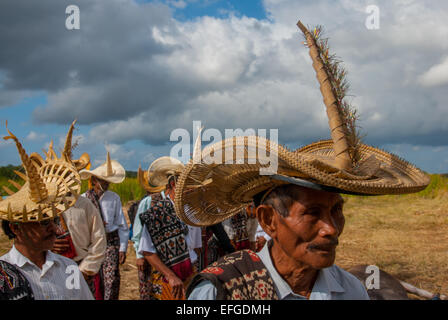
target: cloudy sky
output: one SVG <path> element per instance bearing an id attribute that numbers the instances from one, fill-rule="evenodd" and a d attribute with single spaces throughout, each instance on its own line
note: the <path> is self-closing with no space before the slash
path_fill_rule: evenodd
<path id="1" fill-rule="evenodd" d="M 177 127 L 193 132 L 193 121 L 200 121 L 205 128 L 215 128 L 224 134 L 225 129 L 247 128 L 278 129 L 280 142 L 294 148 L 329 137 L 325 109 L 308 53 L 296 24 L 299 19 L 308 26 L 323 25 L 332 50 L 344 61 L 351 87 L 349 101 L 359 110 L 361 131 L 365 135 L 364 142 L 397 154 L 429 172 L 448 172 L 448 0 L 436 0 L 194 0 L 139 1 L 133 0 L 42 0 L 38 1 L 0 0 L 0 135 L 6 135 L 5 119 L 10 130 L 20 138 L 29 153 L 47 147 L 51 139 L 60 148 L 70 123 L 76 118 L 78 122 L 74 140 L 79 144 L 74 153 L 89 152 L 95 166 L 104 161 L 107 150 L 129 170 L 136 170 L 140 162 L 145 169 L 157 157 L 168 154 L 175 143 L 170 141 L 170 135 Z M 20 163 L 14 144 L 3 139 L 0 143 L 0 165 Z M 66 7 L 74 4 L 80 9 L 80 29 L 66 29 Z M 366 28 L 374 12 L 365 10 L 370 4 L 379 9 L 379 29 Z"/>

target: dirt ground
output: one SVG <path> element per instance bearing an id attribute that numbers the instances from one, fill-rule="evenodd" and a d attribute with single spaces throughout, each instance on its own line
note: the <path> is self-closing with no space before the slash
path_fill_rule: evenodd
<path id="1" fill-rule="evenodd" d="M 410 196 L 358 197 L 347 197 L 344 212 L 347 221 L 341 238 L 337 253 L 336 264 L 346 269 L 357 264 L 375 265 L 401 280 L 434 293 L 438 292 L 448 296 L 448 273 L 446 273 L 446 266 L 448 259 L 448 196 L 444 195 L 434 199 L 428 199 Z M 126 262 L 121 267 L 121 284 L 120 299 L 131 300 L 139 299 L 137 269 L 135 265 L 135 252 L 130 241 Z M 8 251 L 12 244 L 0 231 L 0 256 Z"/>

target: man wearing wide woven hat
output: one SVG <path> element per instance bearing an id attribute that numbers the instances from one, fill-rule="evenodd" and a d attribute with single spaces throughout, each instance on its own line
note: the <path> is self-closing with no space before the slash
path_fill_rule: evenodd
<path id="1" fill-rule="evenodd" d="M 8 130 L 9 134 L 5 139 L 13 139 L 18 149 L 26 174 L 16 172 L 26 181 L 23 186 L 15 182 L 10 181 L 18 190 L 15 194 L 8 189 L 11 195 L 4 200 L 0 201 L 0 216 L 5 234 L 14 241 L 12 249 L 0 259 L 17 266 L 30 283 L 35 299 L 43 300 L 78 299 L 93 299 L 92 295 L 75 262 L 63 256 L 51 252 L 56 238 L 56 221 L 61 213 L 74 205 L 79 195 L 81 184 L 79 175 L 66 153 L 63 152 L 60 158 L 56 156 L 43 160 L 40 166 L 34 164 L 23 148 L 18 139 Z M 70 273 L 73 281 L 67 281 Z"/>
<path id="2" fill-rule="evenodd" d="M 175 201 L 176 211 L 181 219 L 191 225 L 204 226 L 216 223 L 234 215 L 253 200 L 256 207 L 256 216 L 262 228 L 271 238 L 259 253 L 244 250 L 222 258 L 197 275 L 187 290 L 190 299 L 368 299 L 368 295 L 362 284 L 354 276 L 334 265 L 337 244 L 344 227 L 343 200 L 339 194 L 372 195 L 413 193 L 422 190 L 429 184 L 429 177 L 416 167 L 393 155 L 360 143 L 355 124 L 356 114 L 344 99 L 345 89 L 344 72 L 328 53 L 327 40 L 320 40 L 320 28 L 315 28 L 312 34 L 299 21 L 298 25 L 304 34 L 326 105 L 332 140 L 318 142 L 293 151 L 264 138 L 255 136 L 230 138 L 207 147 L 201 153 L 202 162 L 187 164 L 178 181 Z M 269 163 L 274 158 L 275 165 Z"/>
<path id="3" fill-rule="evenodd" d="M 83 169 L 79 173 L 82 180 L 90 179 L 90 183 L 93 187 L 82 195 L 91 200 L 99 211 L 103 221 L 106 233 L 106 249 L 104 261 L 100 270 L 100 285 L 101 289 L 97 291 L 103 294 L 96 294 L 96 299 L 113 300 L 118 300 L 119 296 L 120 282 L 120 276 L 119 265 L 125 263 L 128 241 L 128 237 L 129 229 L 122 210 L 122 204 L 119 195 L 112 191 L 108 190 L 110 183 L 120 183 L 124 181 L 125 177 L 125 170 L 121 164 L 115 160 L 111 160 L 109 152 L 107 152 L 106 162 L 93 170 Z"/>
<path id="4" fill-rule="evenodd" d="M 143 227 L 137 253 L 145 258 L 152 267 L 150 281 L 152 285 L 150 295 L 152 299 L 163 300 L 184 299 L 184 284 L 188 283 L 194 271 L 192 265 L 198 258 L 194 249 L 201 248 L 201 235 L 200 228 L 188 227 L 178 219 L 174 210 L 174 206 L 172 201 L 175 197 L 175 188 L 177 177 L 185 166 L 178 160 L 170 157 L 161 157 L 153 162 L 148 173 L 148 183 L 152 186 L 158 188 L 166 188 L 165 193 L 152 195 L 152 203 L 147 210 L 139 215 Z"/>

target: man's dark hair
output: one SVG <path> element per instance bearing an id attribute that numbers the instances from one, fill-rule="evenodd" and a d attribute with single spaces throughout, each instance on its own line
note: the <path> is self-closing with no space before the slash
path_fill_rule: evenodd
<path id="1" fill-rule="evenodd" d="M 286 217 L 289 215 L 289 209 L 297 199 L 299 194 L 299 189 L 294 185 L 289 184 L 276 187 L 263 199 L 263 195 L 271 189 L 260 193 L 254 196 L 254 203 L 256 207 L 262 204 L 271 205 L 281 216 Z"/>
<path id="2" fill-rule="evenodd" d="M 16 236 L 12 231 L 9 225 L 10 223 L 10 222 L 6 220 L 2 220 L 2 228 L 3 232 L 7 235 L 9 239 L 13 239 L 17 237 Z"/>

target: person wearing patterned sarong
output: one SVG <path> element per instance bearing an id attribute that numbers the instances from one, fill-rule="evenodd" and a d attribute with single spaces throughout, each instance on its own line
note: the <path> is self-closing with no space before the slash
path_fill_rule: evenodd
<path id="1" fill-rule="evenodd" d="M 105 258 L 100 269 L 99 275 L 94 279 L 95 291 L 95 298 L 98 300 L 119 300 L 120 276 L 119 265 L 125 263 L 128 240 L 129 229 L 122 210 L 122 206 L 120 198 L 116 193 L 108 190 L 109 183 L 121 183 L 125 177 L 125 169 L 116 161 L 111 161 L 108 152 L 106 163 L 92 171 L 88 170 L 80 170 L 81 179 L 90 179 L 92 188 L 82 195 L 91 200 L 100 212 L 104 225 L 106 233 L 106 245 Z"/>
<path id="2" fill-rule="evenodd" d="M 150 278 L 151 274 L 151 266 L 146 260 L 143 255 L 138 252 L 139 245 L 143 230 L 143 226 L 140 218 L 141 214 L 147 211 L 151 207 L 153 202 L 152 197 L 155 193 L 150 194 L 148 190 L 148 195 L 140 201 L 134 220 L 133 229 L 133 234 L 131 239 L 134 244 L 134 248 L 136 253 L 136 261 L 138 274 L 139 288 L 140 300 L 151 300 L 152 283 Z M 159 194 L 164 198 L 164 193 L 163 191 Z"/>
<path id="3" fill-rule="evenodd" d="M 152 166 L 155 165 L 157 166 L 157 162 L 153 162 L 149 167 L 147 172 L 144 172 L 139 166 L 137 178 L 142 188 L 143 188 L 147 191 L 147 196 L 145 197 L 139 202 L 133 222 L 131 242 L 132 240 L 136 254 L 136 263 L 138 274 L 139 288 L 140 300 L 149 300 L 154 299 L 151 295 L 152 288 L 151 275 L 151 266 L 147 261 L 142 254 L 139 253 L 139 246 L 143 230 L 143 226 L 140 218 L 141 214 L 147 211 L 153 205 L 152 196 L 159 193 L 164 199 L 165 197 L 164 193 L 165 185 L 155 187 L 151 186 L 148 180 L 148 175 L 152 174 Z"/>
<path id="4" fill-rule="evenodd" d="M 168 157 L 163 157 L 154 161 L 152 166 L 153 170 L 149 172 L 148 182 L 155 186 L 161 186 L 166 185 L 166 189 L 165 196 L 158 194 L 152 197 L 153 204 L 148 210 L 140 215 L 140 219 L 143 226 L 142 234 L 139 245 L 138 253 L 144 256 L 148 263 L 152 266 L 150 280 L 152 284 L 151 293 L 151 298 L 159 300 L 180 300 L 185 299 L 185 288 L 194 274 L 194 273 L 189 251 L 193 246 L 189 244 L 188 228 L 176 215 L 172 200 L 175 196 L 175 190 L 176 178 L 183 168 L 183 164 L 178 160 Z"/>

